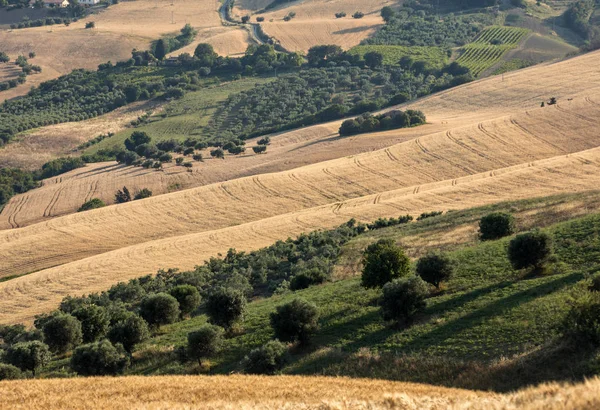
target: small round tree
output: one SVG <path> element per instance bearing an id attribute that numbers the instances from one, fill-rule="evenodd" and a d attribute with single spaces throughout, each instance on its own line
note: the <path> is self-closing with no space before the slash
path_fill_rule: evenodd
<path id="1" fill-rule="evenodd" d="M 207 300 L 206 309 L 211 323 L 225 328 L 230 330 L 234 323 L 242 319 L 246 309 L 246 299 L 242 291 L 234 289 L 221 288 L 210 294 Z"/>
<path id="2" fill-rule="evenodd" d="M 223 328 L 214 325 L 206 324 L 195 331 L 188 334 L 188 341 L 187 348 L 188 356 L 198 361 L 198 365 L 202 366 L 202 360 L 210 357 L 216 354 L 221 350 L 223 342 L 223 336 L 224 332 Z"/>
<path id="3" fill-rule="evenodd" d="M 81 212 L 89 210 L 94 209 L 100 208 L 106 206 L 106 205 L 101 199 L 97 198 L 93 198 L 81 205 L 77 212 Z"/>
<path id="4" fill-rule="evenodd" d="M 453 272 L 454 268 L 452 261 L 446 254 L 436 253 L 431 253 L 419 259 L 416 266 L 416 271 L 417 275 L 427 282 L 433 285 L 439 290 L 441 282 L 450 278 Z"/>
<path id="5" fill-rule="evenodd" d="M 512 235 L 515 231 L 515 224 L 514 217 L 508 213 L 496 212 L 487 215 L 481 218 L 479 224 L 480 240 L 493 240 Z"/>
<path id="6" fill-rule="evenodd" d="M 169 293 L 178 301 L 182 317 L 188 316 L 196 310 L 200 304 L 201 300 L 201 296 L 196 287 L 189 285 L 182 285 L 174 287 Z"/>
<path id="7" fill-rule="evenodd" d="M 413 276 L 413 277 L 397 279 L 387 284 L 383 287 L 383 294 L 380 301 L 381 313 L 384 320 L 392 321 L 398 324 L 403 323 L 408 324 L 412 323 L 414 316 L 426 307 L 425 299 L 428 295 L 428 288 L 426 283 L 419 277 Z"/>
<path id="8" fill-rule="evenodd" d="M 73 311 L 72 315 L 81 322 L 83 341 L 85 343 L 93 342 L 105 336 L 108 330 L 110 319 L 108 314 L 105 308 L 91 304 L 79 308 Z"/>
<path id="9" fill-rule="evenodd" d="M 164 325 L 176 322 L 180 315 L 179 304 L 173 296 L 165 293 L 158 293 L 156 294 L 150 295 L 143 299 L 140 306 L 140 316 L 152 327 L 157 328 Z"/>
<path id="10" fill-rule="evenodd" d="M 0 363 L 0 381 L 5 380 L 14 380 L 19 379 L 23 377 L 23 375 L 20 369 L 15 366 L 8 364 Z"/>
<path id="11" fill-rule="evenodd" d="M 410 263 L 409 259 L 401 248 L 397 246 L 393 240 L 389 239 L 382 239 L 377 242 L 368 246 L 363 254 L 363 268 L 361 280 L 362 286 L 369 288 L 381 287 L 393 279 L 406 276 L 410 273 Z"/>
<path id="12" fill-rule="evenodd" d="M 514 239 L 510 241 L 508 248 L 508 257 L 510 262 L 514 269 L 522 269 L 532 267 L 537 270 L 540 269 L 552 253 L 552 245 L 550 235 L 539 231 L 534 231 L 518 235 Z"/>
<path id="13" fill-rule="evenodd" d="M 17 343 L 8 349 L 5 356 L 5 361 L 10 364 L 17 367 L 22 370 L 27 371 L 31 371 L 35 377 L 37 371 L 48 364 L 51 358 L 51 354 L 48 346 L 40 341 L 34 341 L 30 342 L 25 342 Z"/>
<path id="14" fill-rule="evenodd" d="M 80 375 L 87 376 L 93 376 L 114 375 L 122 373 L 129 365 L 129 358 L 122 347 L 119 349 L 111 344 L 107 339 L 97 342 L 80 346 L 75 349 L 71 358 L 70 365 L 71 369 Z"/>
<path id="15" fill-rule="evenodd" d="M 265 374 L 272 375 L 280 372 L 289 360 L 288 350 L 285 344 L 282 343 L 277 340 L 267 342 L 263 347 L 252 350 L 245 358 L 242 363 L 244 368 L 245 373 L 254 374 Z"/>
<path id="16" fill-rule="evenodd" d="M 81 323 L 73 316 L 69 314 L 57 314 L 47 321 L 43 327 L 44 341 L 50 348 L 51 351 L 59 354 L 63 354 L 79 345 L 83 341 Z"/>
<path id="17" fill-rule="evenodd" d="M 296 299 L 292 301 L 277 307 L 275 312 L 271 313 L 270 318 L 271 325 L 275 333 L 277 339 L 287 342 L 298 342 L 302 345 L 308 343 L 311 335 L 317 330 L 319 314 L 317 306 L 302 299 Z"/>
<path id="18" fill-rule="evenodd" d="M 119 343 L 123 345 L 124 349 L 128 352 L 131 353 L 135 345 L 144 341 L 149 338 L 150 334 L 147 323 L 143 318 L 135 314 L 130 314 L 124 319 L 119 321 L 110 328 L 108 335 L 110 341 L 115 344 Z"/>

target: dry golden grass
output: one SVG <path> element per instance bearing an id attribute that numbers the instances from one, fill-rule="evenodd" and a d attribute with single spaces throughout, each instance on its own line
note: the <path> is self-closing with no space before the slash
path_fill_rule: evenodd
<path id="1" fill-rule="evenodd" d="M 2 277 L 37 272 L 0 284 L 0 323 L 30 321 L 33 315 L 53 308 L 64 295 L 102 290 L 116 282 L 152 272 L 162 267 L 190 268 L 210 256 L 232 247 L 242 250 L 255 249 L 285 237 L 318 228 L 332 227 L 353 217 L 362 220 L 435 210 L 461 209 L 506 200 L 596 189 L 600 180 L 600 153 L 597 129 L 600 76 L 594 68 L 600 56 L 596 53 L 554 65 L 527 70 L 506 76 L 504 83 L 494 78 L 448 91 L 417 102 L 414 106 L 424 109 L 435 124 L 418 128 L 388 132 L 404 141 L 389 148 L 305 166 L 291 170 L 242 178 L 125 204 L 57 218 L 23 228 L 0 232 L 0 270 Z M 32 196 L 23 195 L 10 202 L 2 214 L 11 225 L 17 225 L 30 197 L 33 205 L 50 215 L 62 195 L 72 195 L 80 201 L 93 193 L 93 186 L 76 192 L 75 186 L 58 184 L 50 201 L 39 201 Z M 324 139 L 312 146 L 314 151 L 335 150 L 337 141 Z M 538 108 L 539 99 L 557 94 L 559 106 Z M 284 144 L 302 140 L 302 131 L 279 136 Z M 331 125 L 309 128 L 303 132 L 331 133 Z M 368 134 L 338 141 L 359 141 L 374 138 Z M 155 171 L 126 168 L 118 171 L 139 174 Z"/>
<path id="2" fill-rule="evenodd" d="M 263 14 L 265 20 L 261 25 L 266 33 L 276 38 L 286 50 L 305 52 L 312 46 L 324 44 L 336 44 L 347 49 L 359 44 L 362 40 L 373 34 L 383 23 L 380 13 L 381 8 L 387 5 L 395 5 L 397 1 L 387 0 L 378 0 L 366 2 L 362 0 L 307 0 L 302 2 L 294 2 L 285 6 Z M 270 3 L 263 1 L 250 0 L 241 2 L 233 11 L 239 17 L 257 11 L 265 7 Z M 290 21 L 286 22 L 282 19 L 291 11 L 296 12 L 296 17 Z M 366 14 L 362 19 L 355 19 L 351 17 L 357 10 Z M 340 19 L 335 19 L 335 14 L 339 12 L 347 12 L 347 17 Z"/>
<path id="3" fill-rule="evenodd" d="M 151 41 L 171 33 L 177 33 L 187 22 L 199 31 L 197 42 L 206 42 L 214 44 L 216 51 L 222 54 L 239 54 L 246 49 L 249 39 L 247 33 L 237 27 L 223 27 L 218 12 L 219 3 L 212 0 L 177 0 L 172 3 L 170 0 L 137 0 L 135 1 L 124 1 L 112 6 L 96 15 L 92 15 L 69 26 L 58 25 L 43 27 L 0 31 L 0 43 L 4 52 L 8 53 L 11 57 L 35 51 L 38 56 L 31 62 L 41 66 L 43 70 L 41 74 L 29 76 L 27 83 L 13 89 L 0 93 L 0 101 L 25 94 L 32 86 L 67 73 L 76 68 L 95 69 L 99 64 L 110 60 L 114 62 L 130 58 L 132 48 L 147 49 Z M 86 21 L 95 21 L 96 29 L 84 29 Z"/>
<path id="4" fill-rule="evenodd" d="M 160 110 L 160 105 L 156 102 L 139 102 L 118 109 L 106 115 L 83 121 L 58 124 L 35 129 L 22 134 L 9 144 L 0 149 L 0 167 L 15 167 L 32 170 L 38 169 L 45 163 L 60 156 L 67 156 L 71 154 L 74 147 L 99 135 L 111 132 L 115 133 L 123 129 L 132 121 L 149 110 L 156 112 Z"/>
<path id="5" fill-rule="evenodd" d="M 237 376 L 167 376 L 5 381 L 0 383 L 0 392 L 2 396 L 2 407 L 17 409 L 181 409 L 317 409 L 325 410 L 365 409 L 467 409 L 494 410 L 519 408 L 528 410 L 541 409 L 594 409 L 600 407 L 600 380 L 596 378 L 575 385 L 552 383 L 526 389 L 514 393 L 500 394 L 438 387 L 430 385 L 361 379 L 287 376 Z"/>

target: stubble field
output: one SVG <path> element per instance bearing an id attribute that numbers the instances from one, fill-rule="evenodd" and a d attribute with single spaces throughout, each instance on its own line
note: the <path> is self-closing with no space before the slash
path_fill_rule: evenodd
<path id="1" fill-rule="evenodd" d="M 239 250 L 255 249 L 291 235 L 340 224 L 351 218 L 369 220 L 409 213 L 415 215 L 426 211 L 460 209 L 507 200 L 597 189 L 599 181 L 600 153 L 596 119 L 600 111 L 600 77 L 594 70 L 600 54 L 594 53 L 557 64 L 529 69 L 505 76 L 504 82 L 496 77 L 431 96 L 412 105 L 428 114 L 431 125 L 406 130 L 390 131 L 400 142 L 383 149 L 321 162 L 317 154 L 313 165 L 229 180 L 237 172 L 252 173 L 251 169 L 223 172 L 221 182 L 134 202 L 52 219 L 25 227 L 0 231 L 0 252 L 5 256 L 0 263 L 2 276 L 26 275 L 0 283 L 0 323 L 30 321 L 34 315 L 53 308 L 63 296 L 103 290 L 116 282 L 170 267 L 191 268 L 210 256 L 234 246 Z M 2 213 L 4 220 L 19 223 L 32 208 L 37 214 L 58 202 L 57 197 L 73 192 L 80 201 L 85 188 L 64 187 L 58 179 L 49 203 L 47 199 L 53 184 L 48 182 L 48 192 L 28 204 L 26 195 L 14 197 Z M 336 140 L 348 144 L 350 139 L 331 139 L 334 123 L 280 135 L 273 141 L 301 142 L 303 133 L 313 133 L 313 148 L 329 138 L 328 152 L 336 152 Z M 560 97 L 558 106 L 539 108 L 539 101 L 550 96 Z M 146 172 L 131 167 L 114 172 L 136 174 Z M 352 137 L 356 141 L 377 139 L 377 134 Z M 215 161 L 222 166 L 236 167 L 226 161 Z M 97 172 L 104 178 L 114 176 L 109 172 Z M 44 188 L 29 193 L 34 199 Z M 66 180 L 77 179 L 75 175 L 65 174 Z"/>

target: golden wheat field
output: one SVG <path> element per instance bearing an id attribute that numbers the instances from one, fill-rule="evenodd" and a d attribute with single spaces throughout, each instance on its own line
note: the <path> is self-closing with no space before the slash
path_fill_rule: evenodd
<path id="1" fill-rule="evenodd" d="M 31 62 L 43 68 L 42 74 L 28 76 L 27 82 L 13 89 L 0 93 L 0 101 L 26 93 L 32 86 L 67 73 L 76 68 L 95 69 L 99 64 L 110 60 L 114 62 L 130 58 L 132 49 L 147 49 L 152 41 L 169 34 L 175 34 L 186 24 L 190 24 L 199 31 L 195 42 L 182 52 L 193 52 L 193 47 L 200 42 L 212 43 L 217 52 L 224 55 L 232 55 L 244 52 L 250 42 L 248 33 L 239 28 L 222 26 L 218 10 L 221 4 L 213 0 L 138 0 L 121 2 L 68 26 L 59 25 L 12 30 L 0 30 L 0 43 L 2 50 L 12 58 L 34 51 L 37 55 Z M 97 26 L 93 29 L 84 29 L 87 21 L 94 21 Z"/>
<path id="2" fill-rule="evenodd" d="M 232 247 L 242 250 L 251 250 L 302 232 L 335 226 L 353 218 L 364 220 L 436 210 L 460 209 L 506 200 L 596 189 L 600 180 L 600 152 L 596 119 L 600 110 L 599 76 L 594 69 L 600 54 L 594 53 L 556 64 L 533 68 L 505 76 L 505 82 L 496 77 L 435 95 L 413 104 L 429 115 L 432 125 L 394 132 L 402 141 L 386 148 L 281 171 L 254 175 L 83 213 L 67 215 L 24 227 L 0 231 L 1 276 L 25 275 L 0 284 L 0 323 L 31 321 L 34 315 L 53 308 L 63 296 L 102 290 L 117 282 L 169 267 L 190 268 L 209 257 Z M 10 226 L 17 226 L 31 208 L 50 216 L 63 195 L 79 198 L 96 195 L 88 189 L 77 191 L 74 186 L 61 184 L 60 177 L 33 193 L 49 189 L 53 196 L 37 205 L 33 195 L 16 196 L 1 213 Z M 74 179 L 85 173 L 113 177 L 107 168 L 75 170 L 63 178 Z M 559 96 L 559 105 L 540 108 L 539 101 L 552 95 Z M 296 131 L 276 138 L 289 142 L 302 140 Z M 137 174 L 149 171 L 132 168 L 122 168 L 113 172 Z M 361 135 L 352 139 L 369 140 L 372 135 Z M 317 128 L 329 136 L 331 127 Z"/>
<path id="3" fill-rule="evenodd" d="M 541 409 L 594 409 L 600 406 L 600 380 L 596 378 L 575 385 L 551 383 L 506 394 L 499 394 L 446 388 L 427 385 L 376 380 L 316 377 L 280 376 L 237 376 L 174 376 L 93 378 L 13 381 L 0 382 L 0 391 L 3 407 L 17 409 L 132 409 L 307 409 L 333 410 L 356 409 L 374 410 L 393 409 L 452 409 L 495 410 L 520 408 L 528 410 Z"/>
<path id="4" fill-rule="evenodd" d="M 277 39 L 286 50 L 304 52 L 313 46 L 323 44 L 336 44 L 347 49 L 359 44 L 362 40 L 373 34 L 383 23 L 380 13 L 382 6 L 398 4 L 396 1 L 386 0 L 380 0 L 365 2 L 361 0 L 332 0 L 326 1 L 317 0 L 289 3 L 283 8 L 277 8 L 261 14 L 266 19 L 261 25 L 267 34 Z M 252 0 L 239 2 L 234 9 L 234 14 L 239 17 L 264 9 L 270 2 Z M 296 16 L 289 22 L 282 19 L 290 12 L 295 12 Z M 362 12 L 366 15 L 360 19 L 355 19 L 351 17 L 357 11 Z M 334 14 L 345 11 L 348 15 L 344 18 L 337 19 Z"/>

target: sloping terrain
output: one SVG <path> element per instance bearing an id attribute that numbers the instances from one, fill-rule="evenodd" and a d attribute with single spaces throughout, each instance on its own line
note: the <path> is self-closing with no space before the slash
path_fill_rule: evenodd
<path id="1" fill-rule="evenodd" d="M 67 409 L 86 408 L 127 409 L 132 408 L 157 409 L 161 408 L 248 409 L 407 409 L 515 409 L 594 409 L 600 405 L 600 381 L 596 378 L 579 384 L 569 385 L 555 383 L 533 387 L 505 395 L 456 389 L 443 388 L 420 384 L 392 382 L 377 380 L 314 377 L 206 376 L 168 376 L 162 377 L 90 378 L 16 381 L 2 382 L 0 386 L 4 405 L 13 408 L 42 409 Z"/>
<path id="2" fill-rule="evenodd" d="M 291 170 L 238 179 L 64 217 L 0 233 L 0 271 L 4 277 L 35 272 L 0 284 L 0 323 L 31 320 L 34 315 L 51 308 L 66 294 L 98 291 L 117 281 L 139 276 L 164 267 L 190 268 L 210 256 L 234 247 L 240 250 L 254 249 L 305 231 L 337 225 L 353 217 L 362 220 L 408 213 L 465 208 L 506 200 L 596 189 L 600 180 L 597 125 L 600 77 L 594 69 L 600 54 L 594 53 L 550 66 L 533 68 L 505 76 L 504 82 L 496 77 L 435 95 L 413 105 L 426 113 L 434 124 L 447 126 L 447 131 L 415 135 L 420 128 L 394 132 L 400 136 L 406 131 L 406 140 L 386 149 L 314 164 Z M 559 97 L 559 105 L 540 108 L 538 102 L 551 96 Z M 2 214 L 13 215 L 19 205 L 13 200 Z M 369 134 L 354 138 L 369 139 Z"/>
<path id="3" fill-rule="evenodd" d="M 327 44 L 336 44 L 347 49 L 359 44 L 362 40 L 373 34 L 384 23 L 380 15 L 381 7 L 397 5 L 398 1 L 388 0 L 379 0 L 366 2 L 359 0 L 333 0 L 329 1 L 313 0 L 307 0 L 300 2 L 286 3 L 279 7 L 253 16 L 252 21 L 258 16 L 262 16 L 265 20 L 261 24 L 264 31 L 269 35 L 277 39 L 283 47 L 289 51 L 305 52 L 312 46 Z M 254 13 L 263 9 L 272 2 L 268 2 L 251 0 L 242 2 L 234 8 L 234 15 L 241 16 Z M 282 19 L 291 12 L 296 12 L 295 17 L 288 22 Z M 356 12 L 361 12 L 366 15 L 358 20 L 351 17 Z M 348 15 L 343 18 L 336 18 L 334 14 L 344 12 Z"/>
<path id="4" fill-rule="evenodd" d="M 223 27 L 218 12 L 218 4 L 211 0 L 179 0 L 175 2 L 147 0 L 121 2 L 68 26 L 59 25 L 11 30 L 0 30 L 0 42 L 3 51 L 14 57 L 34 51 L 38 56 L 32 61 L 43 68 L 42 74 L 29 76 L 26 83 L 10 90 L 0 93 L 0 101 L 24 94 L 33 86 L 45 81 L 67 73 L 76 68 L 95 69 L 99 64 L 109 61 L 114 62 L 130 58 L 132 49 L 147 49 L 152 41 L 169 34 L 176 33 L 186 24 L 191 24 L 198 32 L 195 43 L 206 42 L 213 44 L 217 52 L 226 55 L 243 53 L 247 47 L 249 39 L 243 30 L 236 27 Z M 85 24 L 90 21 L 95 21 L 95 29 L 85 29 Z"/>

